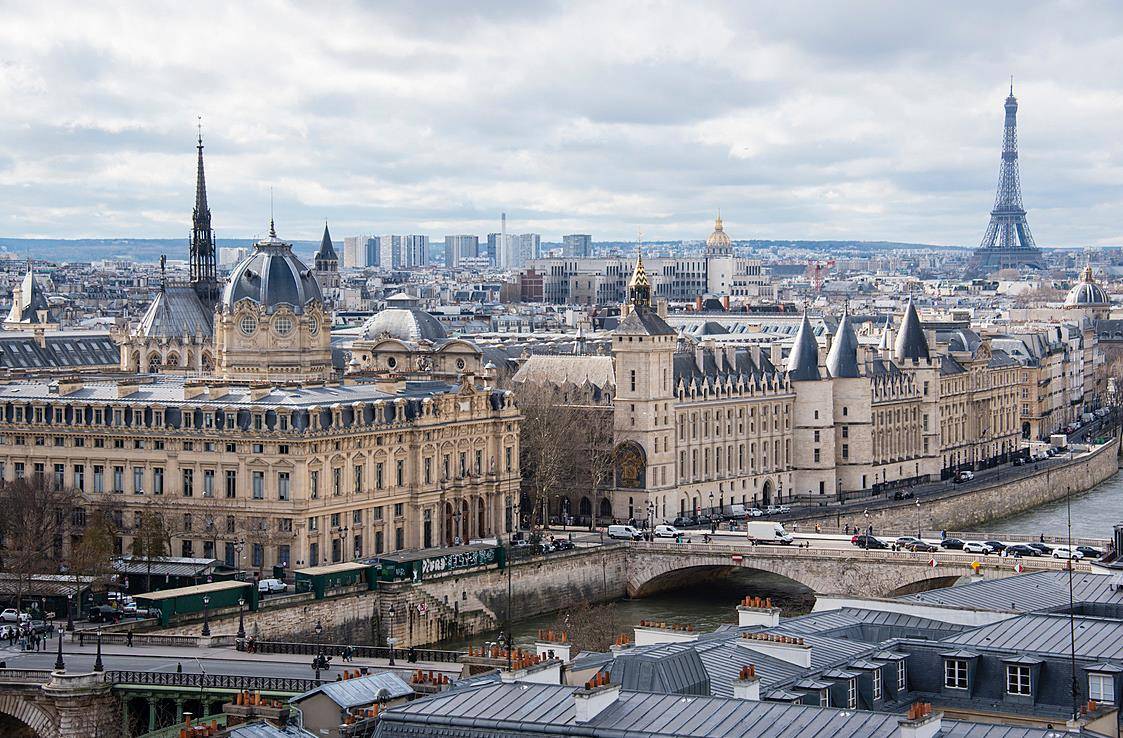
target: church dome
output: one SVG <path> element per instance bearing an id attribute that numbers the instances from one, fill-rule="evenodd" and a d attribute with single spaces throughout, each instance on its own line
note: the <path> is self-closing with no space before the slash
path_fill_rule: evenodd
<path id="1" fill-rule="evenodd" d="M 1080 281 L 1075 284 L 1069 292 L 1064 302 L 1064 307 L 1110 306 L 1110 298 L 1104 289 L 1095 282 L 1091 267 L 1087 266 L 1082 272 Z"/>
<path id="2" fill-rule="evenodd" d="M 707 251 L 714 251 L 729 252 L 732 248 L 732 242 L 729 236 L 724 232 L 722 219 L 720 215 L 716 218 L 714 230 L 707 239 L 706 244 Z"/>
<path id="3" fill-rule="evenodd" d="M 400 292 L 388 298 L 384 309 L 369 319 L 364 327 L 364 337 L 368 339 L 377 339 L 385 336 L 408 342 L 428 341 L 434 343 L 447 339 L 447 333 L 444 327 L 436 318 L 418 307 L 418 299 L 406 293 Z"/>
<path id="4" fill-rule="evenodd" d="M 292 244 L 278 238 L 271 222 L 269 237 L 256 243 L 254 253 L 234 267 L 224 293 L 222 304 L 223 309 L 229 311 L 241 300 L 248 299 L 258 304 L 267 313 L 271 313 L 282 304 L 290 306 L 294 313 L 303 314 L 305 306 L 314 301 L 323 303 L 322 293 L 314 274 L 292 251 Z"/>

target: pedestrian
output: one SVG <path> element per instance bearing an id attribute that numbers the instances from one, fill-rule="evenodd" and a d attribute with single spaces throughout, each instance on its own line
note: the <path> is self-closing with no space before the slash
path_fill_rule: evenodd
<path id="1" fill-rule="evenodd" d="M 1045 542 L 1045 538 L 1043 533 L 1041 533 L 1039 537 L 1040 542 L 1043 543 Z"/>
<path id="2" fill-rule="evenodd" d="M 817 523 L 815 525 L 815 530 L 816 534 L 821 534 L 822 530 L 822 528 L 821 524 Z"/>
<path id="3" fill-rule="evenodd" d="M 182 664 L 183 663 L 177 663 L 177 667 L 176 672 L 179 673 L 183 673 Z"/>
<path id="4" fill-rule="evenodd" d="M 941 540 L 946 540 L 947 536 L 947 531 L 942 529 L 941 534 Z"/>
<path id="5" fill-rule="evenodd" d="M 78 633 L 78 638 L 80 647 L 84 646 L 84 633 L 80 630 Z"/>
<path id="6" fill-rule="evenodd" d="M 133 647 L 133 630 L 131 629 L 127 631 L 126 638 L 126 643 L 127 647 Z"/>

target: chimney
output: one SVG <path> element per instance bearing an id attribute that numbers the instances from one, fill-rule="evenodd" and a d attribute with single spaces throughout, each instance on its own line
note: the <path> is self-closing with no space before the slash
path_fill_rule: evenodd
<path id="1" fill-rule="evenodd" d="M 610 684 L 610 674 L 602 672 L 598 674 L 590 681 L 585 683 L 584 687 L 574 692 L 575 709 L 576 711 L 575 722 L 580 723 L 589 722 L 618 699 L 622 686 Z"/>
<path id="2" fill-rule="evenodd" d="M 668 317 L 668 302 L 666 298 L 659 298 L 656 303 L 656 311 L 659 316 L 665 319 Z"/>
<path id="3" fill-rule="evenodd" d="M 722 296 L 722 304 L 724 311 L 728 312 L 730 308 L 730 299 L 728 294 Z"/>
<path id="4" fill-rule="evenodd" d="M 899 721 L 899 730 L 898 734 L 900 738 L 934 738 L 941 732 L 942 713 L 934 713 L 930 703 L 919 702 L 912 705 L 905 717 Z"/>
<path id="5" fill-rule="evenodd" d="M 784 366 L 783 361 L 783 346 L 777 341 L 773 341 L 769 346 L 770 351 L 769 358 L 771 364 L 778 370 L 782 370 Z"/>
<path id="6" fill-rule="evenodd" d="M 751 664 L 742 668 L 737 679 L 733 683 L 733 695 L 734 699 L 760 701 L 761 696 L 760 679 L 756 674 L 755 670 L 755 666 Z"/>
<path id="7" fill-rule="evenodd" d="M 538 631 L 538 637 L 536 641 L 536 655 L 541 658 L 548 659 L 558 658 L 567 663 L 571 660 L 571 644 L 566 633 L 548 629 Z"/>
<path id="8" fill-rule="evenodd" d="M 664 643 L 692 642 L 697 640 L 698 633 L 692 625 L 669 624 L 664 622 L 642 620 L 634 629 L 634 642 L 636 646 L 643 646 Z"/>
<path id="9" fill-rule="evenodd" d="M 737 608 L 738 616 L 738 627 L 760 626 L 766 628 L 773 628 L 779 624 L 781 609 L 772 605 L 771 598 L 750 597 L 746 596 L 742 602 Z"/>
<path id="10" fill-rule="evenodd" d="M 804 643 L 804 638 L 787 636 L 771 633 L 748 632 L 743 634 L 737 642 L 741 647 L 776 658 L 807 669 L 811 667 L 811 646 Z"/>

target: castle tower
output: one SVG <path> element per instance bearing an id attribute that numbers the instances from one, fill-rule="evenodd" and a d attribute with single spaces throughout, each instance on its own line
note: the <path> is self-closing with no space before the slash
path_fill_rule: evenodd
<path id="1" fill-rule="evenodd" d="M 787 364 L 787 373 L 796 397 L 793 406 L 792 443 L 792 497 L 801 498 L 813 505 L 832 501 L 836 486 L 833 383 L 819 365 L 818 344 L 806 312 L 797 333 Z"/>
<path id="2" fill-rule="evenodd" d="M 895 342 L 893 354 L 894 362 L 901 372 L 911 376 L 914 384 L 919 391 L 921 400 L 920 451 L 922 458 L 914 464 L 913 476 L 928 476 L 932 479 L 937 479 L 940 471 L 940 419 L 938 403 L 939 393 L 939 359 L 931 356 L 928 341 L 923 331 L 917 310 L 910 296 Z"/>
<path id="3" fill-rule="evenodd" d="M 629 518 L 628 499 L 633 517 L 645 518 L 647 501 L 652 501 L 661 517 L 663 509 L 677 509 L 677 503 L 663 499 L 676 485 L 674 448 L 674 355 L 677 343 L 677 334 L 656 311 L 652 303 L 652 286 L 639 254 L 633 274 L 628 283 L 628 300 L 625 314 L 613 334 L 612 342 L 616 379 L 614 426 L 616 508 L 613 515 L 620 518 Z"/>
<path id="4" fill-rule="evenodd" d="M 975 251 L 968 268 L 968 274 L 982 275 L 1007 268 L 1031 267 L 1038 270 L 1044 267 L 1041 252 L 1035 244 L 1028 225 L 1022 202 L 1018 161 L 1016 115 L 1018 106 L 1011 84 L 1010 93 L 1005 102 L 1005 122 L 1000 174 L 996 197 L 989 224 L 979 248 Z"/>

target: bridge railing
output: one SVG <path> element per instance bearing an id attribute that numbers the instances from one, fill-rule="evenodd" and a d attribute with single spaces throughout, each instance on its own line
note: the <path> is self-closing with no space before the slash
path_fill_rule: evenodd
<path id="1" fill-rule="evenodd" d="M 940 552 L 930 553 L 855 548 L 851 549 L 805 548 L 794 546 L 751 545 L 747 544 L 735 545 L 719 543 L 692 543 L 684 544 L 653 542 L 637 542 L 630 544 L 637 548 L 664 553 L 729 556 L 741 556 L 745 559 L 757 558 L 852 561 L 858 559 L 871 562 L 902 563 L 917 565 L 929 565 L 933 560 L 940 564 L 970 566 L 972 562 L 977 561 L 984 566 L 1013 566 L 1017 561 L 1025 570 L 1066 570 L 1067 560 L 1038 557 L 1006 558 L 994 555 L 974 555 L 959 553 Z M 1083 562 L 1074 562 L 1074 571 L 1091 572 L 1091 565 Z"/>
<path id="2" fill-rule="evenodd" d="M 928 541 L 939 541 L 943 532 L 949 538 L 955 538 L 967 541 L 997 540 L 1008 544 L 1038 541 L 1041 534 L 985 531 L 960 531 L 948 530 L 944 531 L 922 530 L 919 537 Z M 788 532 L 798 536 L 814 533 L 820 534 L 846 536 L 854 535 L 854 527 L 821 526 L 817 529 L 812 525 L 788 522 L 781 517 L 774 520 L 783 523 Z M 888 528 L 875 528 L 874 536 L 883 539 L 892 539 L 902 536 L 917 536 L 916 526 L 896 526 Z M 1073 546 L 1086 545 L 1102 549 L 1112 542 L 1106 538 L 1073 536 L 1072 541 Z M 1044 535 L 1044 542 L 1053 545 L 1069 545 L 1067 536 Z M 687 530 L 688 535 L 701 534 L 707 530 Z M 739 533 L 744 534 L 744 522 L 739 522 Z"/>
<path id="3" fill-rule="evenodd" d="M 0 682 L 9 683 L 45 683 L 50 680 L 51 674 L 51 670 L 26 669 L 12 668 L 2 668 L 0 671 Z"/>
<path id="4" fill-rule="evenodd" d="M 347 644 L 321 644 L 302 642 L 288 642 L 260 641 L 255 644 L 256 653 L 274 654 L 314 655 L 318 653 L 339 656 Z M 466 652 L 421 648 L 414 648 L 412 651 L 418 662 L 438 662 L 457 663 Z M 390 648 L 381 646 L 359 645 L 352 647 L 354 656 L 360 658 L 371 658 L 388 659 L 390 655 Z M 395 647 L 394 654 L 396 658 L 405 662 L 411 650 L 412 649 Z"/>
<path id="5" fill-rule="evenodd" d="M 115 685 L 176 687 L 185 689 L 242 691 L 242 690 L 299 694 L 315 688 L 326 681 L 306 678 L 187 673 L 169 672 L 127 671 L 105 671 L 105 680 Z"/>

